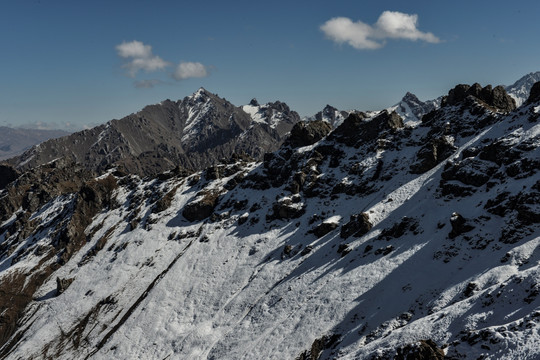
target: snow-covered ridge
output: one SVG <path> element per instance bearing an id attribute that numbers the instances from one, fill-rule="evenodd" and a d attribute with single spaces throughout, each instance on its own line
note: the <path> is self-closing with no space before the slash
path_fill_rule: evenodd
<path id="1" fill-rule="evenodd" d="M 459 359 L 534 359 L 539 357 L 540 279 L 540 182 L 540 122 L 536 103 L 506 114 L 477 102 L 463 101 L 434 110 L 421 126 L 415 122 L 403 123 L 390 114 L 369 117 L 351 116 L 332 132 L 325 123 L 304 124 L 305 132 L 294 133 L 308 146 L 296 148 L 292 141 L 257 163 L 237 157 L 193 174 L 179 169 L 144 179 L 113 170 L 80 186 L 80 190 L 48 198 L 51 189 L 38 183 L 21 195 L 20 210 L 0 221 L 0 296 L 21 277 L 27 287 L 36 284 L 15 330 L 0 349 L 0 356 L 8 358 L 102 359 L 119 358 L 259 359 L 293 359 L 297 358 L 348 359 L 392 358 L 397 354 L 423 350 Z M 81 231 L 81 248 L 67 256 L 78 234 L 61 230 L 72 216 L 89 224 Z M 56 173 L 52 164 L 35 178 Z M 49 271 L 40 281 L 29 275 Z M 309 137 L 327 128 L 327 137 Z M 3 307 L 0 318 L 3 322 L 9 308 Z"/>

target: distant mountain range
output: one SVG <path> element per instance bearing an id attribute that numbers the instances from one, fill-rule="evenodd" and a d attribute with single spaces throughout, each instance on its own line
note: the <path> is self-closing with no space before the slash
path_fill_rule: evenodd
<path id="1" fill-rule="evenodd" d="M 440 107 L 442 96 L 436 99 L 423 101 L 419 100 L 417 96 L 409 92 L 396 104 L 384 110 L 391 112 L 395 112 L 402 117 L 405 122 L 417 122 L 421 120 L 423 115 Z M 524 76 L 511 85 L 505 87 L 506 92 L 516 101 L 516 106 L 522 105 L 527 99 L 529 95 L 531 87 L 540 80 L 540 71 L 538 72 L 530 73 Z M 328 104 L 324 109 L 313 116 L 305 118 L 305 120 L 323 120 L 329 123 L 334 127 L 339 126 L 350 113 L 360 113 L 363 111 L 355 110 L 340 110 Z M 376 110 L 363 113 L 371 115 L 378 113 Z"/>
<path id="2" fill-rule="evenodd" d="M 35 129 L 13 128 L 4 126 L 0 126 L 0 160 L 7 159 L 16 156 L 29 149 L 33 146 L 49 139 L 68 135 L 70 133 L 59 130 L 41 130 Z"/>
<path id="3" fill-rule="evenodd" d="M 303 122 L 282 102 L 259 105 L 256 100 L 240 108 L 202 89 L 178 102 L 166 101 L 105 125 L 38 145 L 8 165 L 0 166 L 0 179 L 7 179 L 0 189 L 0 359 L 344 359 L 395 360 L 446 359 L 540 359 L 540 82 L 536 82 L 519 108 L 503 86 L 457 85 L 435 102 L 422 102 L 410 93 L 395 107 L 376 112 L 342 112 L 328 106 L 312 121 Z"/>

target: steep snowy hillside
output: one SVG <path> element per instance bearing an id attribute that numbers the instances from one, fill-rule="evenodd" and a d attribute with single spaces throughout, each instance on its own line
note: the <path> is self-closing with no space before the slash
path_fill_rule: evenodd
<path id="1" fill-rule="evenodd" d="M 513 111 L 514 102 L 498 88 L 458 85 L 442 102 L 440 108 L 424 116 L 421 122 L 407 123 L 395 112 L 384 111 L 372 117 L 351 113 L 335 131 L 323 120 L 296 124 L 288 139 L 277 152 L 266 154 L 262 163 L 239 158 L 190 174 L 180 169 L 145 179 L 113 171 L 77 186 L 85 171 L 60 160 L 27 173 L 0 193 L 0 300 L 0 358 L 19 359 L 418 359 L 536 359 L 540 357 L 540 178 L 540 85 L 527 104 Z"/>
<path id="2" fill-rule="evenodd" d="M 506 87 L 508 94 L 514 98 L 517 106 L 522 105 L 527 99 L 529 95 L 531 88 L 535 83 L 540 81 L 540 71 L 532 73 L 530 73 L 524 76 L 511 85 Z"/>
<path id="3" fill-rule="evenodd" d="M 276 150 L 292 127 L 300 119 L 297 113 L 290 110 L 286 104 L 278 102 L 271 104 L 272 116 L 265 118 L 253 118 L 239 107 L 202 88 L 192 95 L 176 102 L 166 100 L 158 104 L 148 106 L 139 112 L 118 120 L 113 120 L 103 125 L 59 139 L 51 140 L 34 147 L 18 157 L 10 160 L 10 164 L 20 170 L 27 170 L 60 158 L 84 164 L 88 169 L 100 173 L 114 166 L 126 172 L 142 175 L 153 175 L 173 168 L 179 164 L 188 169 L 199 170 L 217 163 L 221 159 L 230 157 L 234 153 L 244 153 L 259 160 L 265 152 Z"/>

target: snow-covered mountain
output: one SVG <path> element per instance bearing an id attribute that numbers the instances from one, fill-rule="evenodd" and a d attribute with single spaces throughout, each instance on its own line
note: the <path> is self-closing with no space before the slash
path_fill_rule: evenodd
<path id="1" fill-rule="evenodd" d="M 380 111 L 371 111 L 347 110 L 349 111 L 339 110 L 332 106 L 328 105 L 321 111 L 314 115 L 303 119 L 306 121 L 312 121 L 321 120 L 327 122 L 332 125 L 333 128 L 338 128 L 349 115 L 354 113 L 366 117 L 371 118 L 378 115 L 383 111 L 389 112 L 390 113 L 395 112 L 402 118 L 405 123 L 418 123 L 421 119 L 423 115 L 440 107 L 442 96 L 433 100 L 421 101 L 414 94 L 407 92 L 403 98 L 397 104 Z"/>
<path id="2" fill-rule="evenodd" d="M 313 121 L 321 120 L 326 122 L 330 124 L 334 128 L 338 127 L 351 113 L 356 111 L 348 111 L 340 110 L 330 105 L 326 105 L 323 110 L 312 116 L 304 120 Z"/>
<path id="3" fill-rule="evenodd" d="M 173 168 L 178 165 L 191 170 L 199 170 L 216 163 L 221 159 L 230 157 L 234 153 L 243 153 L 259 160 L 265 152 L 276 150 L 294 124 L 300 120 L 297 113 L 290 110 L 286 104 L 279 102 L 269 104 L 266 108 L 274 111 L 270 117 L 251 116 L 240 108 L 202 88 L 192 95 L 178 101 L 165 100 L 159 104 L 151 105 L 136 113 L 91 129 L 75 133 L 69 136 L 44 142 L 9 162 L 21 171 L 45 164 L 58 158 L 67 158 L 72 161 L 85 164 L 88 169 L 99 173 L 108 168 L 116 167 L 130 173 L 136 173 L 142 175 L 153 175 Z"/>
<path id="4" fill-rule="evenodd" d="M 419 100 L 417 96 L 409 92 L 408 91 L 399 103 L 387 109 L 390 112 L 394 111 L 403 118 L 405 123 L 415 123 L 421 121 L 422 117 L 426 114 L 440 107 L 442 97 L 432 100 L 423 101 Z"/>
<path id="5" fill-rule="evenodd" d="M 508 94 L 514 98 L 517 106 L 522 105 L 527 99 L 529 95 L 531 88 L 535 83 L 540 81 L 540 71 L 532 73 L 530 73 L 524 76 L 518 80 L 512 85 L 505 87 Z"/>
<path id="6" fill-rule="evenodd" d="M 540 179 L 540 83 L 526 104 L 513 112 L 514 103 L 498 88 L 459 85 L 450 91 L 439 107 L 417 122 L 406 122 L 395 112 L 383 111 L 372 117 L 357 112 L 350 115 L 334 131 L 325 120 L 296 124 L 280 150 L 265 155 L 261 163 L 238 157 L 195 174 L 178 169 L 145 179 L 112 170 L 90 180 L 86 168 L 61 159 L 29 170 L 0 192 L 0 357 L 12 359 L 438 359 L 538 359 L 540 355 Z M 254 101 L 244 112 L 260 114 Z M 196 116 L 186 126 L 197 127 Z"/>

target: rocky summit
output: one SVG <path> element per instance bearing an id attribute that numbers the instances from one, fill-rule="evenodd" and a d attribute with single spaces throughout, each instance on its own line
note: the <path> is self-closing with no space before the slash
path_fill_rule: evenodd
<path id="1" fill-rule="evenodd" d="M 131 173 L 143 176 L 158 174 L 178 166 L 195 171 L 217 163 L 235 153 L 242 153 L 258 159 L 266 152 L 277 149 L 294 124 L 300 120 L 299 115 L 282 102 L 271 103 L 261 106 L 238 107 L 202 88 L 194 94 L 178 101 L 166 100 L 158 104 L 147 106 L 142 110 L 118 120 L 113 120 L 103 125 L 64 137 L 47 141 L 8 161 L 11 165 L 20 170 L 27 170 L 60 158 L 83 164 L 87 169 L 100 173 L 113 167 L 126 173 Z"/>
<path id="2" fill-rule="evenodd" d="M 458 85 L 418 120 L 403 119 L 398 108 L 377 112 L 351 112 L 335 129 L 324 119 L 293 124 L 294 113 L 282 103 L 260 105 L 255 99 L 240 109 L 203 90 L 179 102 L 164 102 L 129 117 L 36 149 L 0 170 L 12 178 L 0 193 L 0 359 L 536 359 L 540 358 L 540 102 L 537 83 L 526 101 L 518 108 L 502 87 Z M 282 145 L 259 158 L 240 137 L 261 131 L 281 133 Z M 179 149 L 142 142 L 142 129 L 150 125 L 152 132 L 172 141 L 171 126 L 176 128 Z M 172 169 L 153 175 L 141 169 L 164 169 L 141 159 L 159 160 L 165 153 Z M 206 161 L 204 146 L 219 150 L 220 161 Z M 236 140 L 217 141 L 216 134 L 240 134 Z M 52 149 L 63 149 L 69 156 L 45 162 L 55 156 Z M 80 153 L 67 146 L 77 141 L 88 145 Z M 235 155 L 225 156 L 225 149 L 235 148 Z"/>

